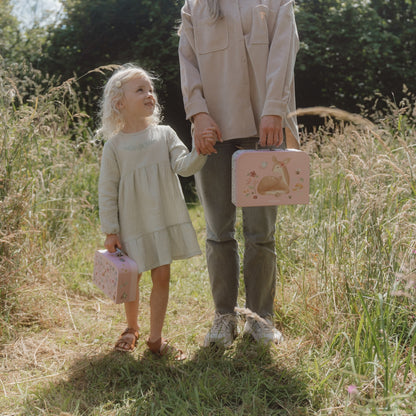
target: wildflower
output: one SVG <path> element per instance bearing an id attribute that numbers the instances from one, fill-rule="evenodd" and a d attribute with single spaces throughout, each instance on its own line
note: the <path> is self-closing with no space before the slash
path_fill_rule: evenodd
<path id="1" fill-rule="evenodd" d="M 347 388 L 348 394 L 351 396 L 355 396 L 359 394 L 359 392 L 357 388 L 357 386 L 353 385 L 349 385 Z"/>

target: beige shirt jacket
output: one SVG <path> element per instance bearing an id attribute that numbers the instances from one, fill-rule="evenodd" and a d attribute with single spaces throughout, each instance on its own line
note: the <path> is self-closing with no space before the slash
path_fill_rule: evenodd
<path id="1" fill-rule="evenodd" d="M 201 112 L 209 113 L 219 126 L 225 141 L 236 138 L 258 137 L 259 124 L 262 116 L 269 115 L 277 115 L 283 118 L 283 127 L 288 127 L 295 138 L 299 141 L 297 121 L 295 117 L 287 118 L 288 114 L 295 110 L 294 68 L 299 42 L 294 13 L 294 0 L 219 0 L 224 17 L 215 22 L 210 18 L 205 0 L 186 0 L 182 10 L 182 24 L 180 30 L 179 55 L 182 89 L 187 119 Z"/>

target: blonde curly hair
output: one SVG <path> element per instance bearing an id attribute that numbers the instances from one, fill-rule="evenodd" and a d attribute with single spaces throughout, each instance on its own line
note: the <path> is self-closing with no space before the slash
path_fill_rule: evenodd
<path id="1" fill-rule="evenodd" d="M 123 97 L 124 92 L 122 87 L 127 82 L 135 78 L 147 79 L 154 88 L 153 80 L 157 79 L 141 67 L 129 63 L 122 66 L 116 70 L 107 82 L 104 88 L 100 111 L 101 126 L 98 131 L 106 140 L 120 132 L 124 126 L 124 120 L 117 106 L 120 101 Z M 161 120 L 161 108 L 158 102 L 156 94 L 153 95 L 156 101 L 155 109 L 153 113 L 149 118 L 150 124 L 155 125 L 159 124 Z"/>

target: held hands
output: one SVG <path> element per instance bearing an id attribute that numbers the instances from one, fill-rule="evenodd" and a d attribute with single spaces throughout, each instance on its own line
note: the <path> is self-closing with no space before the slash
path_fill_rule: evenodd
<path id="1" fill-rule="evenodd" d="M 283 140 L 282 119 L 280 116 L 271 115 L 267 115 L 262 117 L 260 124 L 259 134 L 260 138 L 259 144 L 263 147 L 268 146 L 278 146 L 282 144 Z"/>
<path id="2" fill-rule="evenodd" d="M 214 153 L 218 153 L 214 146 L 217 141 L 222 142 L 221 132 L 218 126 L 208 113 L 198 113 L 193 117 L 194 129 L 194 143 L 196 150 L 198 154 L 207 155 Z"/>
<path id="3" fill-rule="evenodd" d="M 208 113 L 199 113 L 194 116 L 194 143 L 198 154 L 208 155 L 217 152 L 214 146 L 217 141 L 222 142 L 221 132 L 218 126 Z M 261 147 L 270 146 L 278 146 L 282 144 L 283 140 L 282 118 L 279 116 L 271 115 L 267 115 L 262 117 L 260 124 L 259 135 L 260 139 L 259 143 Z"/>
<path id="4" fill-rule="evenodd" d="M 118 235 L 114 234 L 108 234 L 104 243 L 104 246 L 110 253 L 114 253 L 116 251 L 116 247 L 117 248 L 121 249 L 122 248 Z"/>

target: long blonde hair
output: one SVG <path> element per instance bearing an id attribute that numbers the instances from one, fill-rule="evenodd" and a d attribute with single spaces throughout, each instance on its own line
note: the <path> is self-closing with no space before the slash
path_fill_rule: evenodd
<path id="1" fill-rule="evenodd" d="M 124 92 L 122 86 L 131 79 L 138 78 L 147 79 L 154 88 L 153 82 L 156 78 L 142 68 L 130 63 L 122 66 L 116 70 L 107 82 L 105 86 L 101 103 L 100 113 L 101 121 L 101 126 L 97 133 L 102 135 L 107 139 L 119 133 L 123 128 L 125 122 L 117 106 L 123 96 Z M 156 102 L 154 113 L 149 118 L 150 124 L 155 125 L 159 124 L 161 120 L 161 109 L 155 94 L 154 95 Z"/>

